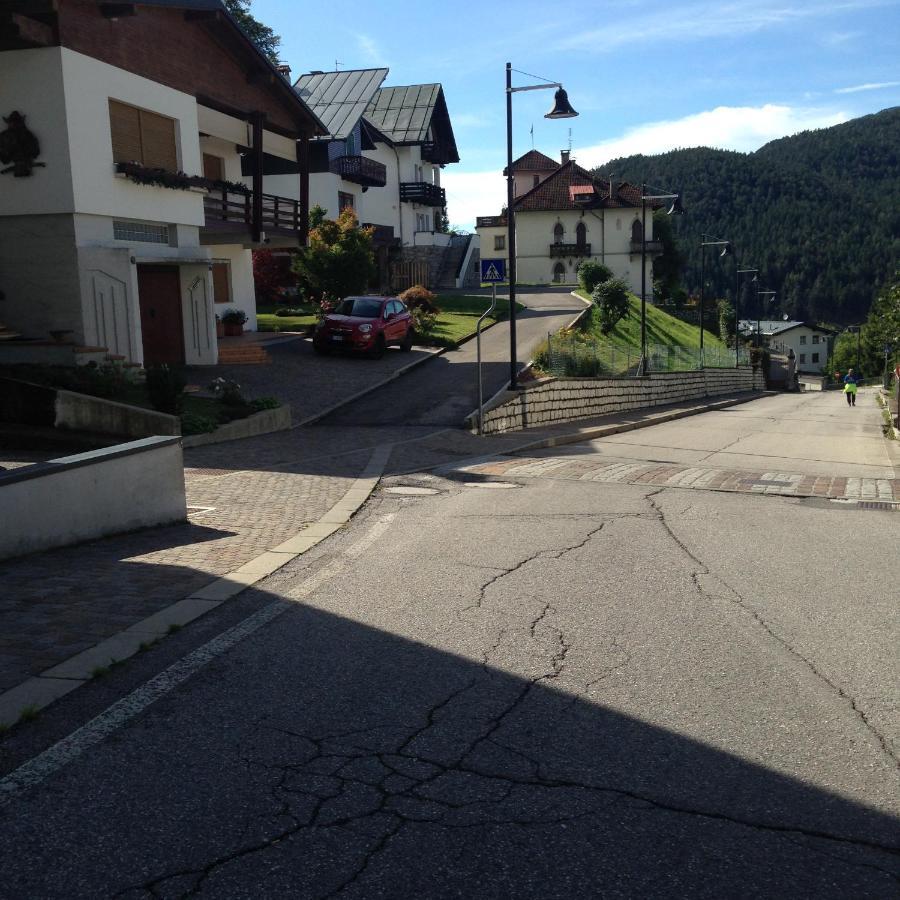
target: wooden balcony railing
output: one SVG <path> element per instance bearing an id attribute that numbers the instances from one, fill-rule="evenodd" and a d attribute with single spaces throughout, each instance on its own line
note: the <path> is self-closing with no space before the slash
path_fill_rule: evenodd
<path id="1" fill-rule="evenodd" d="M 400 201 L 415 203 L 435 207 L 441 207 L 446 206 L 446 194 L 444 188 L 427 182 L 401 182 L 400 187 Z"/>
<path id="2" fill-rule="evenodd" d="M 239 191 L 225 186 L 212 188 L 204 198 L 205 221 L 208 227 L 221 227 L 226 224 L 244 224 L 248 230 L 252 230 L 253 222 L 253 193 L 249 191 Z M 262 214 L 259 229 L 264 232 L 299 233 L 301 225 L 299 201 L 274 195 L 262 194 Z"/>
<path id="3" fill-rule="evenodd" d="M 386 166 L 378 161 L 357 155 L 344 155 L 331 160 L 329 167 L 331 172 L 338 175 L 345 180 L 365 186 L 382 187 L 386 185 Z"/>
<path id="4" fill-rule="evenodd" d="M 555 243 L 550 245 L 550 250 L 549 254 L 551 258 L 556 257 L 570 257 L 591 256 L 591 244 L 565 243 Z"/>

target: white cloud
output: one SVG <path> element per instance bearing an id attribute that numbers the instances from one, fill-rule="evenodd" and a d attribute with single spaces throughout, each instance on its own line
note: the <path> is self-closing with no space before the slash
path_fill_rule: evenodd
<path id="1" fill-rule="evenodd" d="M 467 229 L 474 229 L 476 216 L 498 215 L 506 202 L 506 180 L 502 175 L 502 166 L 495 171 L 487 172 L 453 172 L 449 167 L 441 175 L 441 183 L 447 190 L 448 216 L 451 223 Z"/>
<path id="2" fill-rule="evenodd" d="M 843 111 L 797 108 L 783 105 L 767 104 L 760 107 L 720 107 L 674 120 L 649 123 L 627 131 L 619 137 L 577 150 L 575 154 L 580 164 L 587 168 L 604 164 L 613 158 L 635 154 L 655 154 L 678 148 L 705 146 L 748 152 L 755 150 L 768 141 L 806 130 L 827 127 L 849 120 L 850 116 Z"/>
<path id="3" fill-rule="evenodd" d="M 579 50 L 599 53 L 634 44 L 636 35 L 643 45 L 660 40 L 675 44 L 679 41 L 699 40 L 720 37 L 730 38 L 833 14 L 845 13 L 884 5 L 889 0 L 821 0 L 815 3 L 791 3 L 780 0 L 734 0 L 730 2 L 700 2 L 673 8 L 668 5 L 659 12 L 643 15 L 637 12 L 629 18 L 629 28 L 613 28 L 607 27 L 580 31 L 557 42 L 554 50 Z"/>
<path id="4" fill-rule="evenodd" d="M 836 94 L 851 94 L 865 91 L 878 90 L 886 88 L 890 88 L 900 86 L 900 81 L 889 81 L 891 82 L 871 83 L 866 83 L 854 86 L 846 87 L 834 90 Z"/>
<path id="5" fill-rule="evenodd" d="M 358 33 L 356 36 L 357 45 L 363 61 L 369 65 L 381 67 L 389 65 L 385 60 L 385 56 L 381 48 L 375 40 L 369 35 Z"/>
<path id="6" fill-rule="evenodd" d="M 620 136 L 591 146 L 576 149 L 575 155 L 579 164 L 586 168 L 601 166 L 613 158 L 635 154 L 654 154 L 680 148 L 703 146 L 751 152 L 769 141 L 805 130 L 827 127 L 849 120 L 850 115 L 844 111 L 818 108 L 797 108 L 783 105 L 767 104 L 760 107 L 719 107 L 674 120 L 649 123 L 629 130 Z M 496 170 L 488 172 L 455 172 L 449 167 L 442 175 L 442 183 L 447 189 L 450 223 L 473 229 L 476 215 L 498 215 L 506 199 L 506 183 L 501 173 L 503 163 L 498 163 Z"/>

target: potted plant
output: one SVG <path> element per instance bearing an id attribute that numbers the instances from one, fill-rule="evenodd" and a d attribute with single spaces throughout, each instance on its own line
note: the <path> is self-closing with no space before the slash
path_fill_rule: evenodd
<path id="1" fill-rule="evenodd" d="M 244 311 L 237 309 L 229 309 L 222 314 L 221 318 L 224 328 L 224 332 L 225 336 L 240 336 L 243 332 L 243 325 L 247 320 L 247 316 Z"/>
<path id="2" fill-rule="evenodd" d="M 215 315 L 216 329 L 216 334 L 217 338 L 225 337 L 225 328 L 221 318 L 218 314 Z"/>

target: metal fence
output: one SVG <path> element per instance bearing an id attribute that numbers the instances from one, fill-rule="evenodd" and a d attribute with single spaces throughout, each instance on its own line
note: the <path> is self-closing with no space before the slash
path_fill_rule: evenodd
<path id="1" fill-rule="evenodd" d="M 621 347 L 610 342 L 586 340 L 575 332 L 561 334 L 549 334 L 545 345 L 541 347 L 536 356 L 536 362 L 548 373 L 558 377 L 625 377 L 640 374 L 640 353 L 634 349 Z M 648 372 L 676 372 L 697 370 L 704 367 L 717 368 L 733 368 L 735 364 L 735 350 L 715 346 L 704 348 L 702 359 L 699 348 L 687 348 L 675 345 L 648 344 L 647 367 Z M 740 348 L 738 361 L 740 366 L 750 366 L 750 356 L 747 348 Z"/>

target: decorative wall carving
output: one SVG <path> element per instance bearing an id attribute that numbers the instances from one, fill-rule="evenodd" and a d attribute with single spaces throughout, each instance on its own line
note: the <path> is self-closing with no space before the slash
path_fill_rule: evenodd
<path id="1" fill-rule="evenodd" d="M 26 177 L 31 175 L 34 167 L 45 167 L 44 163 L 35 161 L 40 154 L 40 147 L 37 138 L 25 126 L 26 117 L 17 111 L 13 111 L 8 117 L 3 117 L 3 121 L 7 124 L 7 128 L 0 133 L 0 161 L 6 168 L 0 169 L 0 174 L 13 173 L 14 177 Z"/>

